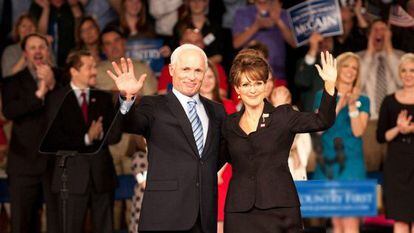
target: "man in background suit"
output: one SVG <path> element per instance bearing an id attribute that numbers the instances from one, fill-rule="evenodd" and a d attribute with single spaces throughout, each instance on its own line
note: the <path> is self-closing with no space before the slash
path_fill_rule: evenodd
<path id="1" fill-rule="evenodd" d="M 116 113 L 111 94 L 102 91 L 89 89 L 96 83 L 96 63 L 89 51 L 76 51 L 69 55 L 67 62 L 67 71 L 71 78 L 70 84 L 63 88 L 56 94 L 55 99 L 62 102 L 56 114 L 44 142 L 49 151 L 77 151 L 79 154 L 67 159 L 68 189 L 67 212 L 67 233 L 83 233 L 83 225 L 88 206 L 91 208 L 93 228 L 94 232 L 107 233 L 112 233 L 113 197 L 116 184 L 116 176 L 113 161 L 106 142 L 104 142 L 105 134 L 109 133 L 108 137 L 112 143 L 120 139 L 120 132 L 108 131 Z M 56 166 L 52 183 L 52 192 L 59 192 L 61 188 L 61 180 L 62 168 Z M 87 155 L 81 153 L 92 153 Z M 58 157 L 56 164 L 60 161 Z"/>
<path id="2" fill-rule="evenodd" d="M 156 96 L 144 96 L 138 105 L 131 107 L 137 94 L 143 86 L 145 75 L 136 80 L 131 60 L 122 58 L 120 68 L 115 62 L 113 64 L 116 75 L 109 71 L 106 72 L 112 77 L 125 100 L 121 102 L 121 111 L 124 115 L 124 127 L 128 132 L 143 135 L 147 139 L 148 147 L 148 172 L 139 225 L 139 232 L 170 232 L 174 231 L 191 232 L 215 233 L 217 229 L 217 176 L 221 126 L 225 116 L 225 112 L 222 106 L 199 95 L 199 90 L 207 68 L 207 58 L 203 50 L 194 45 L 186 44 L 179 47 L 173 52 L 169 69 L 170 73 L 173 78 L 173 91 L 166 95 Z"/>
<path id="3" fill-rule="evenodd" d="M 126 43 L 127 41 L 125 36 L 123 32 L 117 27 L 109 25 L 102 30 L 100 37 L 100 41 L 102 45 L 102 49 L 107 58 L 107 60 L 102 61 L 97 64 L 97 78 L 95 88 L 103 90 L 115 90 L 116 88 L 115 84 L 112 79 L 108 78 L 108 76 L 105 71 L 112 68 L 111 62 L 118 60 L 126 55 L 127 51 Z M 134 72 L 139 76 L 144 73 L 147 74 L 147 80 L 141 90 L 140 95 L 152 95 L 156 94 L 157 90 L 157 85 L 158 81 L 153 72 L 149 66 L 143 62 L 138 60 L 133 60 Z"/>
<path id="4" fill-rule="evenodd" d="M 367 49 L 358 53 L 361 59 L 360 62 L 361 92 L 369 97 L 370 101 L 370 118 L 368 122 L 367 129 L 362 137 L 363 141 L 363 153 L 368 171 L 375 171 L 380 170 L 386 154 L 386 148 L 385 144 L 380 145 L 376 139 L 376 132 L 378 121 L 379 110 L 384 97 L 394 92 L 402 86 L 398 73 L 398 67 L 400 58 L 404 53 L 401 51 L 393 48 L 392 41 L 392 34 L 387 23 L 381 20 L 372 21 L 369 31 Z"/>
<path id="5" fill-rule="evenodd" d="M 48 232 L 59 232 L 57 228 L 57 207 L 55 198 L 50 191 L 50 183 L 51 159 L 38 153 L 38 149 L 47 124 L 46 110 L 51 94 L 55 89 L 56 83 L 55 79 L 61 79 L 58 70 L 50 66 L 49 44 L 46 38 L 39 34 L 30 34 L 22 40 L 21 46 L 28 65 L 25 69 L 3 80 L 2 96 L 3 106 L 3 112 L 6 118 L 13 121 L 13 126 L 9 149 L 7 170 L 9 185 L 11 208 L 11 233 L 37 232 L 39 228 L 38 212 L 41 202 L 42 188 L 47 207 L 47 226 Z"/>

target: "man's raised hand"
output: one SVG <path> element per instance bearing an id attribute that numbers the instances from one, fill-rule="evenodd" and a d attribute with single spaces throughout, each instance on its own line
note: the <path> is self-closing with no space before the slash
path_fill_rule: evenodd
<path id="1" fill-rule="evenodd" d="M 107 69 L 107 73 L 114 81 L 118 90 L 120 91 L 121 95 L 126 97 L 130 101 L 134 96 L 136 96 L 143 86 L 146 76 L 146 74 L 141 75 L 141 77 L 137 80 L 134 73 L 134 69 L 132 61 L 129 57 L 126 59 L 122 57 L 120 60 L 120 67 L 116 62 L 112 62 L 112 64 L 115 74 L 111 71 Z"/>

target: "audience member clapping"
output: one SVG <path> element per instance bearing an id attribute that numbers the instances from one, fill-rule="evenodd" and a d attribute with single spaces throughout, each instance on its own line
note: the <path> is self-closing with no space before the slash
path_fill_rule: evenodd
<path id="1" fill-rule="evenodd" d="M 414 214 L 414 202 L 413 198 L 414 192 L 414 179 L 413 175 L 414 163 L 414 123 L 412 119 L 414 115 L 414 54 L 410 53 L 403 56 L 398 67 L 399 71 L 399 76 L 402 82 L 403 87 L 392 94 L 387 96 L 382 103 L 379 115 L 377 134 L 377 138 L 380 143 L 387 143 L 387 156 L 384 165 L 384 189 L 385 211 L 387 218 L 395 220 L 394 227 L 394 232 L 403 233 L 408 233 L 413 231 Z"/>

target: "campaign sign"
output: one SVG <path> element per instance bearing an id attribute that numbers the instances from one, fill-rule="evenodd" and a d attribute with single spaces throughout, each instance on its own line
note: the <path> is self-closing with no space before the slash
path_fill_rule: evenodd
<path id="1" fill-rule="evenodd" d="M 303 217 L 321 217 L 344 216 L 377 216 L 377 209 L 376 180 L 346 181 L 322 181 L 316 180 L 314 181 L 296 181 L 296 187 L 298 192 L 301 205 L 301 212 Z"/>
<path id="2" fill-rule="evenodd" d="M 157 76 L 158 76 L 161 70 L 164 65 L 164 59 L 160 54 L 159 50 L 163 45 L 163 39 L 128 39 L 127 44 L 127 56 L 137 60 L 140 60 L 147 63 Z"/>
<path id="3" fill-rule="evenodd" d="M 309 0 L 298 4 L 288 9 L 288 13 L 290 25 L 294 33 L 294 37 L 297 47 L 301 46 L 307 43 L 311 34 L 315 31 L 325 36 L 330 36 L 341 35 L 343 31 L 339 4 L 337 0 Z"/>

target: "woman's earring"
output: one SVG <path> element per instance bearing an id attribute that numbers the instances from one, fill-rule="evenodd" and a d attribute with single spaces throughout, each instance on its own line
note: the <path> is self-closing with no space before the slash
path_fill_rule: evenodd
<path id="1" fill-rule="evenodd" d="M 237 98 L 240 100 L 241 98 L 242 97 L 238 94 Z"/>

